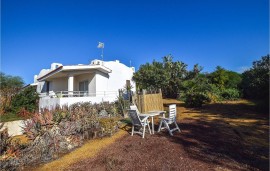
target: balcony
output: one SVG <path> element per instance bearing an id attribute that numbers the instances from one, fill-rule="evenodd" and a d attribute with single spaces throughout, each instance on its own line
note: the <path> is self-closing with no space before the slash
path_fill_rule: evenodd
<path id="1" fill-rule="evenodd" d="M 39 105 L 39 109 L 45 108 L 50 110 L 51 109 L 55 108 L 57 105 L 61 106 L 65 105 L 69 106 L 75 103 L 82 102 L 100 103 L 104 101 L 113 102 L 118 99 L 117 98 L 118 94 L 119 95 L 117 91 L 98 91 L 94 93 L 93 93 L 86 91 L 61 91 L 53 92 L 55 91 L 51 91 L 48 93 L 41 93 L 40 96 Z"/>

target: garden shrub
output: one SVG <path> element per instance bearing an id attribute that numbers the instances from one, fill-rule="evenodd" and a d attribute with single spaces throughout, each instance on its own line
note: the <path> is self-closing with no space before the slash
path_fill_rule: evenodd
<path id="1" fill-rule="evenodd" d="M 117 112 L 115 103 L 108 103 L 92 104 L 88 102 L 86 103 L 78 103 L 74 104 L 69 107 L 65 106 L 61 108 L 59 106 L 50 111 L 45 109 L 40 112 L 42 113 L 32 113 L 32 118 L 28 119 L 24 121 L 24 132 L 25 134 L 31 142 L 23 147 L 16 145 L 16 143 L 11 144 L 8 135 L 1 132 L 1 145 L 5 145 L 5 149 L 1 147 L 1 154 L 8 154 L 9 158 L 1 158 L 1 169 L 7 169 L 13 168 L 14 170 L 21 165 L 27 165 L 33 163 L 45 162 L 57 158 L 60 153 L 65 153 L 77 147 L 82 145 L 84 140 L 97 137 L 110 136 L 117 132 L 119 115 Z"/>
<path id="2" fill-rule="evenodd" d="M 239 90 L 232 88 L 228 89 L 225 89 L 221 91 L 221 97 L 225 100 L 235 100 L 239 99 L 240 95 L 240 94 Z"/>
<path id="3" fill-rule="evenodd" d="M 188 107 L 201 107 L 202 105 L 211 101 L 210 95 L 212 87 L 211 88 L 211 84 L 209 84 L 207 78 L 206 78 L 202 76 L 199 76 L 193 79 L 184 81 L 182 85 L 183 85 L 183 89 L 180 93 L 181 97 L 179 98 L 184 101 L 187 108 Z"/>
<path id="4" fill-rule="evenodd" d="M 206 93 L 201 92 L 197 92 L 195 93 L 190 93 L 186 94 L 185 101 L 185 105 L 188 107 L 200 107 L 204 104 L 210 102 L 210 98 L 209 97 Z"/>
<path id="5" fill-rule="evenodd" d="M 38 107 L 38 100 L 39 98 L 37 92 L 36 94 L 36 89 L 33 87 L 30 87 L 26 88 L 21 91 L 12 98 L 11 104 L 11 108 L 12 112 L 16 113 L 20 112 L 21 108 L 25 109 L 26 110 L 31 112 L 35 112 L 35 111 Z"/>

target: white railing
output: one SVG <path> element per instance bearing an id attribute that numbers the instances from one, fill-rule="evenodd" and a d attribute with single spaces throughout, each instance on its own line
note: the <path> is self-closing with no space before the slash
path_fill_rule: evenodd
<path id="1" fill-rule="evenodd" d="M 51 91 L 48 93 L 41 93 L 40 96 L 41 98 L 44 97 L 58 98 L 73 97 L 94 97 L 101 96 L 105 97 L 112 96 L 116 96 L 118 95 L 118 91 L 99 91 L 95 92 L 81 91 L 61 91 L 53 92 L 55 91 Z"/>

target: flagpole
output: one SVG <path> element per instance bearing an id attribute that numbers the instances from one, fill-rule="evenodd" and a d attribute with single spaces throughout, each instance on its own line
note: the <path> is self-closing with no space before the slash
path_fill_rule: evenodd
<path id="1" fill-rule="evenodd" d="M 104 47 L 100 48 L 102 49 L 101 58 L 102 56 L 102 62 L 103 60 L 103 51 Z"/>

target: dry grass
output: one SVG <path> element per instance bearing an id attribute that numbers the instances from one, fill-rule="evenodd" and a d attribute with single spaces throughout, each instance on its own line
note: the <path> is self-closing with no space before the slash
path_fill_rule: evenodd
<path id="1" fill-rule="evenodd" d="M 127 134 L 127 132 L 122 130 L 121 130 L 111 137 L 107 137 L 102 139 L 99 139 L 91 140 L 85 144 L 81 147 L 66 155 L 59 159 L 46 164 L 34 170 L 43 171 L 49 171 L 54 170 L 52 171 L 59 170 L 57 171 L 65 170 L 71 165 L 82 160 L 91 158 L 95 156 L 100 150 L 112 144 L 118 139 L 122 137 Z"/>
<path id="2" fill-rule="evenodd" d="M 258 146 L 269 147 L 269 119 L 266 115 L 262 115 L 262 113 L 257 112 L 255 108 L 255 104 L 251 102 L 246 100 L 230 101 L 223 102 L 215 104 L 210 104 L 198 109 L 190 108 L 185 108 L 183 102 L 173 99 L 164 99 L 164 105 L 167 106 L 173 103 L 177 104 L 177 111 L 178 121 L 185 119 L 201 120 L 202 119 L 207 122 L 223 122 L 229 126 L 233 130 L 237 132 L 241 137 L 245 143 L 247 143 L 251 146 Z M 168 110 L 168 107 L 165 107 L 165 110 Z"/>
<path id="3" fill-rule="evenodd" d="M 12 137 L 12 141 L 11 139 L 12 142 L 19 141 L 20 144 L 22 145 L 26 145 L 31 142 L 27 137 L 26 135 L 19 135 Z"/>

